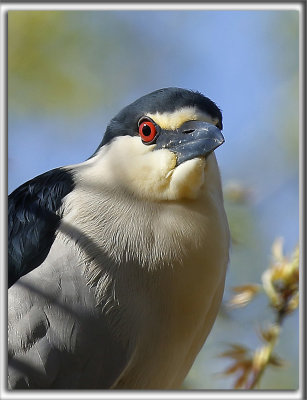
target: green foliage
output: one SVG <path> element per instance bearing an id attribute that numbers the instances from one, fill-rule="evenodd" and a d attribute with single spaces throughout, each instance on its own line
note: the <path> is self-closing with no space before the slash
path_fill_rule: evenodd
<path id="1" fill-rule="evenodd" d="M 81 35 L 66 22 L 65 12 L 56 11 L 52 12 L 38 11 L 10 11 L 8 17 L 8 50 L 9 106 L 19 109 L 37 108 L 42 109 L 57 108 L 58 103 L 66 103 L 74 107 L 85 107 L 89 100 L 83 96 L 85 82 L 74 77 L 73 73 L 75 60 L 74 54 L 81 45 L 80 40 L 87 41 L 86 35 Z"/>
<path id="2" fill-rule="evenodd" d="M 85 113 L 111 101 L 114 91 L 107 77 L 116 75 L 110 73 L 114 65 L 114 58 L 119 54 L 124 54 L 127 44 L 133 42 L 135 33 L 131 31 L 125 23 L 118 23 L 115 14 L 105 12 L 98 18 L 96 12 L 62 11 L 8 11 L 8 87 L 9 109 L 15 112 L 22 112 L 26 113 L 37 112 L 44 114 L 59 112 L 63 114 L 74 112 Z M 113 35 L 108 35 L 112 23 L 118 26 Z M 116 80 L 122 81 L 119 75 Z"/>

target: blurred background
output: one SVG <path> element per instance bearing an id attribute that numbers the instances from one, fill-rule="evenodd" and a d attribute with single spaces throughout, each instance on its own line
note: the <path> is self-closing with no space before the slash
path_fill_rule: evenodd
<path id="1" fill-rule="evenodd" d="M 223 305 L 212 332 L 185 381 L 183 389 L 231 389 L 234 378 L 219 375 L 230 363 L 217 355 L 230 343 L 239 343 L 255 349 L 261 343 L 256 329 L 275 319 L 264 295 L 260 296 L 245 308 L 234 310 L 227 306 L 233 286 L 261 281 L 261 274 L 270 265 L 272 244 L 276 237 L 283 237 L 285 253 L 291 253 L 299 238 L 299 120 L 298 111 L 299 11 L 218 11 L 8 11 L 8 187 L 9 193 L 26 180 L 55 167 L 81 162 L 92 154 L 100 142 L 108 121 L 123 107 L 142 95 L 159 88 L 174 86 L 200 91 L 217 103 L 223 111 L 225 144 L 216 150 L 224 187 L 226 207 L 232 234 L 231 262 L 229 267 Z M 260 389 L 298 389 L 299 326 L 298 311 L 286 319 L 276 351 L 288 363 L 281 369 L 268 368 L 261 381 Z"/>

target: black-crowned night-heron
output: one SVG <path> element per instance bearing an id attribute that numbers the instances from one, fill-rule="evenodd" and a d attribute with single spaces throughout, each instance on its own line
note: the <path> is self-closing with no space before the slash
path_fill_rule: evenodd
<path id="1" fill-rule="evenodd" d="M 220 176 L 214 150 L 223 143 L 221 111 L 213 102 L 199 93 L 177 88 L 166 88 L 146 95 L 125 108 L 110 122 L 100 145 L 92 157 L 80 164 L 54 169 L 22 185 L 9 196 L 9 278 L 8 311 L 9 388 L 74 389 L 171 389 L 179 387 L 212 328 L 222 299 L 229 251 L 229 231 L 224 208 Z"/>

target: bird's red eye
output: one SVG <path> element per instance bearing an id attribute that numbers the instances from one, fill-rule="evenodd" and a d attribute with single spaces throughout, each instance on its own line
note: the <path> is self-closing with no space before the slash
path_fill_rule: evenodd
<path id="1" fill-rule="evenodd" d="M 148 143 L 153 141 L 157 133 L 155 125 L 150 121 L 146 120 L 144 120 L 139 126 L 139 133 L 143 142 Z"/>

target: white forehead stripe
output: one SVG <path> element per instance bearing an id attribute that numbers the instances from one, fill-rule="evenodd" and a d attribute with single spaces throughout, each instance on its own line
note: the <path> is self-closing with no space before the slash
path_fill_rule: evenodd
<path id="1" fill-rule="evenodd" d="M 198 120 L 203 121 L 214 124 L 214 125 L 218 122 L 218 118 L 213 118 L 208 114 L 204 112 L 200 112 L 196 107 L 185 107 L 173 112 L 169 112 L 161 113 L 157 112 L 153 114 L 150 113 L 146 114 L 150 118 L 163 129 L 170 130 L 174 130 L 180 127 L 184 122 L 194 120 Z"/>

